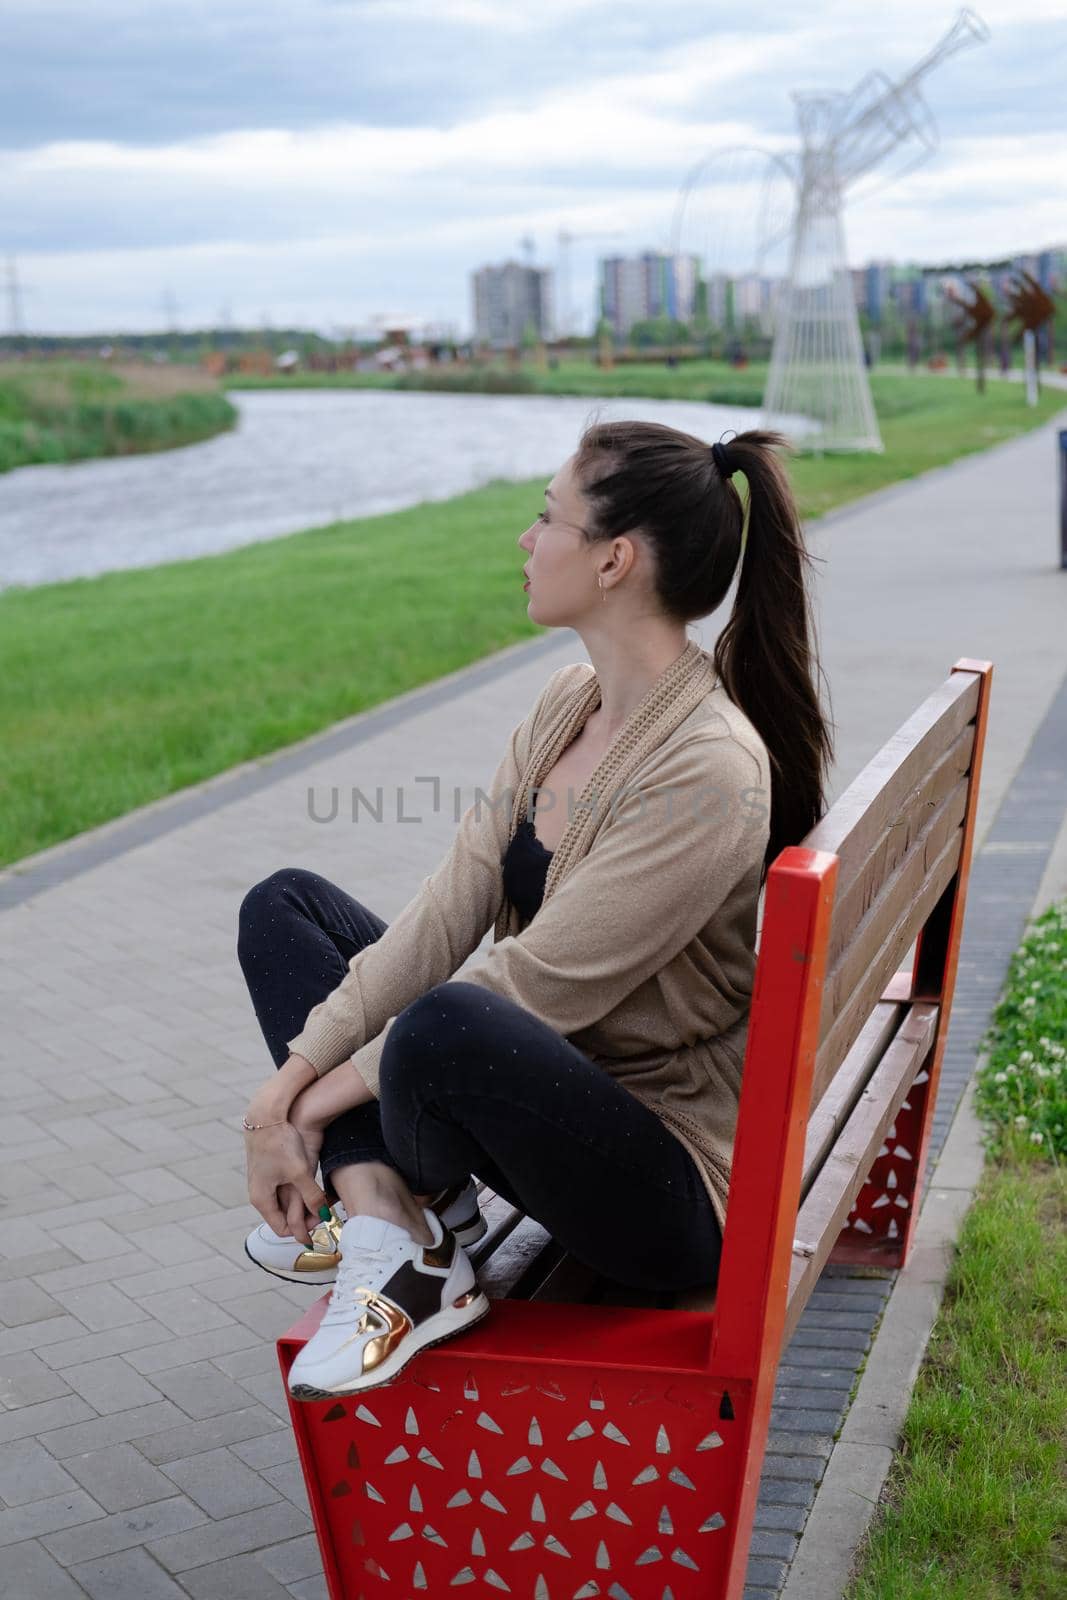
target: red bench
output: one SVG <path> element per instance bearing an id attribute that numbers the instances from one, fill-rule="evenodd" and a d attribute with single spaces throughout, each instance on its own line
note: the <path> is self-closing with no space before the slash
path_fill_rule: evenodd
<path id="1" fill-rule="evenodd" d="M 440 1596 L 467 1585 L 533 1600 L 602 1596 L 617 1600 L 740 1600 L 780 1356 L 827 1261 L 904 1266 L 914 1229 L 958 961 L 992 672 L 990 663 L 962 658 L 798 846 L 783 850 L 768 872 L 718 1291 L 654 1297 L 598 1279 L 565 1255 L 542 1228 L 487 1192 L 482 1197 L 491 1228 L 472 1256 L 495 1307 L 484 1323 L 417 1357 L 395 1382 L 339 1402 L 291 1403 L 290 1410 L 332 1600 Z M 325 1297 L 278 1342 L 283 1374 L 319 1321 Z"/>

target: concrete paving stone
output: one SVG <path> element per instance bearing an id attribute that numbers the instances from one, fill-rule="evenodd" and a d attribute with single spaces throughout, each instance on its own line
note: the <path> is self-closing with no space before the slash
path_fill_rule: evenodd
<path id="1" fill-rule="evenodd" d="M 287 1584 L 318 1575 L 323 1568 L 316 1537 L 310 1534 L 258 1551 L 254 1559 L 260 1563 L 281 1583 Z"/>
<path id="2" fill-rule="evenodd" d="M 299 1461 L 283 1463 L 273 1467 L 262 1469 L 262 1476 L 279 1492 L 300 1509 L 309 1513 L 308 1497 Z"/>
<path id="3" fill-rule="evenodd" d="M 299 1313 L 292 1300 L 273 1289 L 263 1291 L 238 1298 L 226 1302 L 226 1309 L 235 1318 L 261 1335 L 264 1339 L 272 1341 L 287 1331 L 297 1319 Z"/>
<path id="4" fill-rule="evenodd" d="M 75 1528 L 46 1536 L 42 1542 L 60 1564 L 67 1567 L 129 1549 L 153 1539 L 184 1531 L 204 1523 L 208 1520 L 204 1512 L 183 1496 L 175 1495 L 171 1498 L 109 1515 Z"/>
<path id="5" fill-rule="evenodd" d="M 799 1540 L 791 1533 L 779 1530 L 755 1529 L 752 1535 L 750 1546 L 750 1557 L 763 1557 L 778 1559 L 788 1563 L 794 1555 Z"/>
<path id="6" fill-rule="evenodd" d="M 751 1557 L 746 1565 L 746 1578 L 750 1583 L 762 1586 L 776 1593 L 780 1590 L 788 1569 L 786 1561 L 768 1558 Z"/>
<path id="7" fill-rule="evenodd" d="M 190 1285 L 146 1296 L 142 1302 L 150 1314 L 176 1334 L 196 1334 L 232 1324 L 234 1319 L 220 1306 L 207 1299 Z"/>
<path id="8" fill-rule="evenodd" d="M 142 1549 L 132 1549 L 81 1564 L 70 1569 L 72 1576 L 93 1600 L 182 1600 L 186 1592 Z"/>
<path id="9" fill-rule="evenodd" d="M 290 1600 L 290 1591 L 265 1570 L 254 1555 L 239 1555 L 217 1562 L 208 1567 L 184 1574 L 182 1582 L 189 1595 L 195 1600 Z"/>
<path id="10" fill-rule="evenodd" d="M 64 1466 L 108 1512 L 123 1511 L 171 1497 L 174 1492 L 172 1483 L 129 1442 L 110 1445 L 66 1458 Z"/>
<path id="11" fill-rule="evenodd" d="M 219 1355 L 213 1358 L 214 1365 L 229 1376 L 241 1381 L 246 1378 L 275 1372 L 279 1370 L 276 1346 L 273 1340 L 265 1340 L 249 1331 L 249 1335 L 255 1342 L 229 1355 Z"/>
<path id="12" fill-rule="evenodd" d="M 745 1585 L 742 1594 L 742 1600 L 777 1600 L 777 1596 L 782 1592 L 780 1588 L 773 1589 L 761 1586 L 753 1586 Z"/>
<path id="13" fill-rule="evenodd" d="M 119 1355 L 81 1364 L 75 1364 L 64 1369 L 63 1378 L 78 1393 L 101 1415 L 145 1406 L 159 1401 L 162 1397 L 159 1390 L 138 1374 Z"/>
<path id="14" fill-rule="evenodd" d="M 781 1505 L 800 1507 L 809 1507 L 814 1497 L 813 1484 L 804 1480 L 785 1478 L 770 1474 L 765 1463 L 759 1491 L 758 1507 L 769 1508 Z"/>
<path id="15" fill-rule="evenodd" d="M 866 1338 L 870 1337 L 871 1319 L 875 1312 L 859 1312 L 844 1310 L 809 1309 L 805 1311 L 802 1321 L 807 1332 L 824 1331 L 841 1334 L 851 1331 L 860 1333 Z"/>
<path id="16" fill-rule="evenodd" d="M 214 1522 L 186 1533 L 177 1534 L 151 1543 L 148 1549 L 170 1572 L 179 1573 L 239 1554 L 244 1554 L 310 1531 L 310 1520 L 285 1500 L 273 1505 Z"/>
<path id="17" fill-rule="evenodd" d="M 132 1292 L 125 1280 L 133 1279 L 144 1272 L 144 1264 L 139 1253 L 130 1252 L 127 1241 L 122 1239 L 122 1249 L 112 1257 L 89 1262 L 78 1262 L 76 1257 L 68 1255 L 67 1259 L 74 1264 L 62 1264 L 56 1268 L 35 1262 L 35 1278 L 46 1291 L 54 1295 L 59 1289 L 78 1287 L 101 1282 L 121 1282 L 124 1293 Z"/>
<path id="18" fill-rule="evenodd" d="M 76 1488 L 58 1495 L 36 1499 L 28 1504 L 0 1511 L 0 1547 L 86 1522 L 104 1516 L 100 1506 L 81 1489 Z"/>
<path id="19" fill-rule="evenodd" d="M 226 1164 L 217 1156 L 201 1155 L 195 1158 L 174 1163 L 171 1170 L 222 1206 L 237 1206 L 247 1201 L 247 1188 L 245 1175 Z"/>
<path id="20" fill-rule="evenodd" d="M 288 1402 L 280 1370 L 240 1380 L 242 1387 L 253 1397 L 288 1424 L 289 1418 Z"/>
<path id="21" fill-rule="evenodd" d="M 805 1455 L 823 1457 L 829 1456 L 834 1440 L 827 1435 L 796 1432 L 792 1430 L 777 1429 L 772 1425 L 768 1433 L 766 1450 L 768 1454 L 789 1455 Z"/>
<path id="22" fill-rule="evenodd" d="M 813 1434 L 822 1433 L 832 1435 L 839 1423 L 841 1416 L 841 1409 L 825 1410 L 791 1409 L 784 1406 L 772 1405 L 771 1416 L 771 1429 L 791 1434 L 798 1434 L 809 1437 Z"/>
<path id="23" fill-rule="evenodd" d="M 229 1364 L 247 1357 L 262 1359 L 265 1350 L 259 1337 L 238 1322 L 228 1327 L 210 1330 L 202 1334 L 170 1339 L 163 1343 L 129 1352 L 126 1358 L 137 1371 L 149 1377 L 153 1373 L 183 1366 L 202 1360 L 212 1359 L 215 1365 L 228 1376 L 237 1376 L 240 1369 Z M 268 1349 L 265 1355 L 273 1357 L 273 1351 Z M 249 1370 L 261 1370 L 257 1365 Z"/>
<path id="24" fill-rule="evenodd" d="M 0 1151 L 10 1150 L 17 1153 L 21 1147 L 40 1139 L 42 1128 L 30 1118 L 16 1113 L 10 1116 L 5 1116 L 3 1123 L 0 1127 Z"/>
<path id="25" fill-rule="evenodd" d="M 293 1596 L 295 1600 L 329 1600 L 325 1578 L 320 1574 L 289 1586 L 289 1594 Z"/>
<path id="26" fill-rule="evenodd" d="M 781 1530 L 801 1534 L 807 1519 L 806 1505 L 766 1504 L 762 1502 L 757 1504 L 755 1526 L 763 1531 Z"/>
<path id="27" fill-rule="evenodd" d="M 245 1410 L 224 1413 L 195 1422 L 187 1422 L 138 1439 L 138 1447 L 149 1460 L 159 1465 L 223 1445 L 227 1445 L 273 1433 L 283 1425 L 275 1413 L 260 1405 L 249 1405 Z"/>
<path id="28" fill-rule="evenodd" d="M 30 1406 L 69 1394 L 72 1386 L 56 1373 L 31 1349 L 0 1357 L 0 1404 L 7 1409 Z"/>
<path id="29" fill-rule="evenodd" d="M 180 1224 L 184 1233 L 188 1233 L 187 1223 L 193 1219 L 206 1220 L 219 1210 L 213 1201 L 191 1189 L 187 1198 L 152 1206 L 144 1206 L 112 1219 L 112 1225 L 126 1236 L 131 1247 L 135 1244 L 142 1248 L 141 1239 L 144 1233 L 162 1225 L 170 1227 Z M 190 1260 L 196 1259 L 190 1254 L 185 1259 Z"/>
<path id="30" fill-rule="evenodd" d="M 221 1209 L 212 1217 L 192 1220 L 189 1224 L 189 1231 L 204 1239 L 243 1267 L 252 1268 L 243 1250 L 244 1241 L 250 1229 L 262 1220 L 247 1199 L 247 1193 L 243 1193 L 240 1201 Z"/>
<path id="31" fill-rule="evenodd" d="M 199 1238 L 190 1235 L 189 1230 L 177 1222 L 160 1222 L 135 1230 L 132 1241 L 149 1261 L 160 1267 L 183 1264 L 202 1260 L 204 1253 L 203 1246 Z M 131 1238 L 124 1239 L 124 1248 L 130 1248 Z"/>
<path id="32" fill-rule="evenodd" d="M 6 1327 L 14 1327 L 64 1315 L 64 1306 L 28 1278 L 11 1285 L 4 1293 L 0 1305 L 0 1321 Z"/>
<path id="33" fill-rule="evenodd" d="M 815 1347 L 821 1350 L 834 1350 L 840 1353 L 866 1352 L 871 1342 L 870 1329 L 846 1328 L 835 1322 L 828 1328 L 805 1325 L 802 1320 L 797 1326 L 784 1354 L 791 1360 L 793 1350 Z"/>
<path id="34" fill-rule="evenodd" d="M 764 1478 L 769 1481 L 797 1479 L 804 1483 L 818 1480 L 824 1470 L 827 1456 L 817 1455 L 770 1452 L 764 1456 L 763 1470 Z"/>
<path id="35" fill-rule="evenodd" d="M 5 1588 L 13 1600 L 84 1600 L 85 1592 L 35 1539 L 6 1547 L 3 1556 L 3 1571 Z"/>
<path id="36" fill-rule="evenodd" d="M 0 1446 L 0 1498 L 6 1507 L 15 1507 L 29 1503 L 39 1498 L 46 1498 L 64 1494 L 77 1488 L 77 1483 L 35 1439 L 28 1438 L 11 1442 Z"/>
<path id="37" fill-rule="evenodd" d="M 86 1332 L 75 1319 L 62 1314 L 39 1322 L 30 1322 L 17 1326 L 0 1330 L 0 1357 L 31 1351 L 43 1350 L 53 1343 L 61 1343 Z"/>
<path id="38" fill-rule="evenodd" d="M 92 1362 L 101 1358 L 116 1355 L 125 1355 L 171 1338 L 171 1331 L 146 1318 L 145 1320 L 97 1334 L 87 1334 L 71 1340 L 45 1346 L 41 1352 L 41 1358 L 46 1364 L 60 1372 L 68 1366 Z"/>
<path id="39" fill-rule="evenodd" d="M 276 1432 L 243 1442 L 236 1443 L 231 1447 L 234 1453 L 250 1466 L 259 1470 L 297 1459 L 298 1453 L 294 1434 L 291 1429 L 280 1428 Z"/>
<path id="40" fill-rule="evenodd" d="M 221 1372 L 209 1361 L 201 1361 L 153 1374 L 153 1381 L 160 1391 L 173 1401 L 192 1419 L 198 1420 L 246 1408 L 249 1396 L 243 1386 Z"/>
<path id="41" fill-rule="evenodd" d="M 231 1255 L 221 1252 L 214 1259 L 227 1261 L 230 1270 L 226 1273 L 216 1273 L 203 1287 L 203 1294 L 232 1314 L 232 1303 L 270 1292 L 280 1296 L 286 1287 L 303 1288 L 306 1296 L 309 1286 L 290 1286 L 270 1275 L 250 1261 L 243 1248 L 245 1234 L 240 1235 L 240 1253 Z"/>
<path id="42" fill-rule="evenodd" d="M 19 1411 L 0 1411 L 0 1445 L 5 1445 L 15 1438 L 38 1438 L 52 1427 L 61 1427 L 68 1422 L 84 1422 L 96 1415 L 91 1407 L 86 1404 L 81 1395 L 67 1393 L 56 1400 L 44 1400 L 38 1405 L 19 1406 Z"/>
<path id="43" fill-rule="evenodd" d="M 156 1167 L 124 1175 L 119 1181 L 145 1204 L 153 1207 L 172 1203 L 199 1196 L 199 1191 L 167 1170 Z"/>
<path id="44" fill-rule="evenodd" d="M 183 1128 L 183 1136 L 194 1146 L 204 1151 L 230 1155 L 234 1147 L 235 1130 L 233 1121 L 216 1117 L 206 1119 L 198 1123 L 188 1123 Z"/>
<path id="45" fill-rule="evenodd" d="M 791 1364 L 779 1366 L 775 1393 L 783 1395 L 792 1390 L 803 1390 L 815 1393 L 823 1391 L 841 1391 L 847 1396 L 858 1369 L 856 1364 L 848 1367 Z"/>
<path id="46" fill-rule="evenodd" d="M 282 1497 L 283 1492 L 258 1471 L 252 1470 L 225 1446 L 169 1463 L 163 1468 L 168 1477 L 212 1518 L 219 1519 L 274 1503 Z"/>
<path id="47" fill-rule="evenodd" d="M 825 1374 L 839 1385 L 849 1382 L 861 1368 L 867 1353 L 857 1349 L 843 1350 L 817 1343 L 809 1346 L 792 1344 L 778 1371 L 797 1375 L 799 1381 L 815 1383 L 820 1374 Z"/>
<path id="48" fill-rule="evenodd" d="M 805 1311 L 805 1317 L 815 1313 L 832 1312 L 853 1313 L 868 1316 L 882 1309 L 888 1297 L 887 1293 L 869 1294 L 842 1293 L 837 1291 L 836 1284 L 833 1292 L 820 1290 L 817 1286 L 812 1293 Z"/>
<path id="49" fill-rule="evenodd" d="M 97 1283 L 79 1288 L 59 1289 L 53 1297 L 91 1333 L 122 1327 L 127 1324 L 146 1319 L 148 1314 L 116 1286 L 108 1283 Z"/>
<path id="50" fill-rule="evenodd" d="M 129 1276 L 123 1280 L 123 1291 L 135 1300 L 142 1302 L 155 1295 L 192 1286 L 202 1287 L 215 1277 L 232 1274 L 232 1263 L 223 1256 L 205 1252 L 203 1259 L 176 1266 L 145 1269 L 145 1263 L 138 1253 L 136 1261 L 131 1259 Z"/>
<path id="51" fill-rule="evenodd" d="M 72 1420 L 70 1426 L 57 1426 L 39 1430 L 40 1441 L 59 1460 L 111 1444 L 140 1439 L 183 1422 L 182 1413 L 168 1401 L 161 1400 L 157 1403 L 101 1417 L 93 1416 L 81 1401 L 83 1408 L 90 1420 Z"/>

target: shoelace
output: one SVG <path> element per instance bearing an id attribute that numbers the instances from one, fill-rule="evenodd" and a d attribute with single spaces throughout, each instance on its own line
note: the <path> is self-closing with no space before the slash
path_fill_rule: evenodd
<path id="1" fill-rule="evenodd" d="M 356 1298 L 356 1291 L 360 1286 L 360 1281 L 368 1276 L 368 1269 L 372 1272 L 375 1266 L 387 1264 L 393 1257 L 392 1251 L 363 1246 L 342 1256 L 327 1308 L 322 1319 L 323 1324 L 350 1319 L 354 1310 L 361 1307 L 361 1301 Z"/>

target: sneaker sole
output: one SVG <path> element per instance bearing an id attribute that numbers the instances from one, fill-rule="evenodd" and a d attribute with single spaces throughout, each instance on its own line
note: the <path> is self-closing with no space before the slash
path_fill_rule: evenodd
<path id="1" fill-rule="evenodd" d="M 244 1247 L 246 1256 L 256 1265 L 269 1274 L 287 1281 L 303 1285 L 315 1286 L 333 1283 L 338 1275 L 336 1266 L 325 1268 L 320 1273 L 300 1272 L 271 1266 L 257 1259 L 249 1250 L 246 1241 Z M 476 1217 L 451 1230 L 461 1246 L 468 1247 L 482 1238 L 488 1231 L 488 1224 L 483 1214 L 479 1211 Z"/>
<path id="2" fill-rule="evenodd" d="M 483 1291 L 478 1291 L 476 1298 L 463 1308 L 448 1307 L 427 1320 L 420 1330 L 414 1330 L 388 1359 L 366 1379 L 356 1379 L 352 1383 L 327 1389 L 301 1383 L 287 1390 L 291 1398 L 301 1402 L 338 1399 L 386 1384 L 394 1378 L 423 1350 L 440 1344 L 484 1319 L 491 1311 L 491 1303 Z M 446 1319 L 450 1325 L 442 1331 L 442 1319 Z"/>

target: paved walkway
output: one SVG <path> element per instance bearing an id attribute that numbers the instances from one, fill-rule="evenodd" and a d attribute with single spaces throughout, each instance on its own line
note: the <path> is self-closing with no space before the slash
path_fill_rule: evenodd
<path id="1" fill-rule="evenodd" d="M 253 1215 L 245 1201 L 238 1117 L 269 1064 L 234 956 L 238 905 L 248 886 L 278 867 L 297 863 L 333 876 L 389 920 L 448 848 L 458 815 L 491 770 L 504 739 L 556 665 L 584 655 L 570 631 L 520 646 L 287 751 L 135 814 L 0 875 L 4 1187 L 0 1232 L 0 1537 L 6 1592 L 26 1599 L 318 1599 L 324 1592 L 271 1343 L 308 1301 L 308 1291 L 264 1279 L 239 1248 Z M 1030 818 L 1062 764 L 1065 585 L 1057 553 L 1053 427 L 829 517 L 809 537 L 820 566 L 819 630 L 838 732 L 837 794 L 962 654 L 996 662 L 978 831 L 979 846 L 1005 799 Z M 823 1346 L 859 1363 L 890 1284 L 828 1274 L 786 1353 L 767 1468 L 750 1573 L 750 1600 L 779 1590 L 830 1447 L 844 1367 Z M 394 821 L 350 820 L 351 789 L 372 797 L 380 784 Z M 961 1017 L 959 1069 L 946 1090 L 957 1097 L 972 1060 L 979 1011 Z M 1005 865 L 1042 872 L 1049 847 L 1041 828 Z M 1004 951 L 998 945 L 973 970 L 994 998 Z M 821 1412 L 792 1375 L 803 1365 L 828 1397 Z M 709 647 L 726 612 L 700 632 Z M 1025 759 L 1040 728 L 1037 763 Z M 955 1103 L 939 1105 L 942 1131 Z M 430 776 L 441 780 L 436 813 Z"/>

